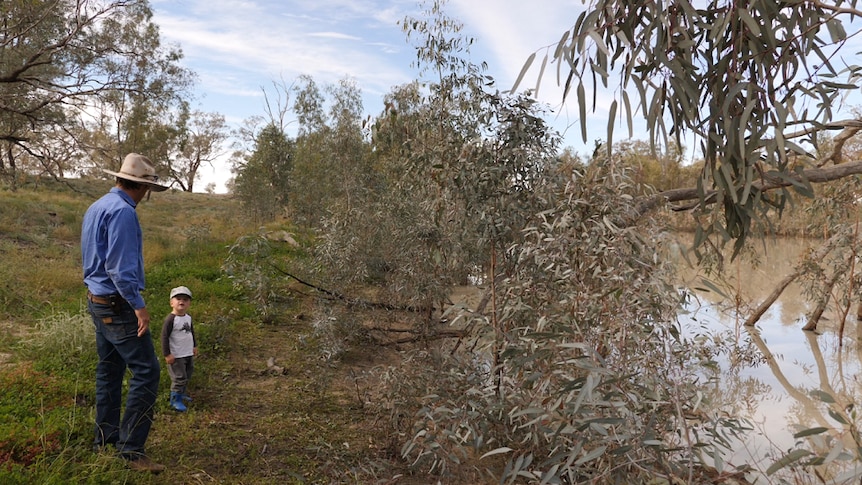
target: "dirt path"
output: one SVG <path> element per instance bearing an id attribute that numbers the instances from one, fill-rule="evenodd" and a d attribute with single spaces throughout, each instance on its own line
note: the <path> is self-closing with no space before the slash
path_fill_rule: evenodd
<path id="1" fill-rule="evenodd" d="M 151 438 L 151 448 L 169 467 L 167 477 L 194 477 L 198 483 L 412 483 L 404 479 L 387 480 L 401 472 L 391 436 L 360 400 L 366 372 L 388 358 L 381 352 L 355 352 L 336 365 L 327 363 L 303 343 L 309 330 L 306 322 L 296 321 L 290 325 L 242 326 L 231 340 L 231 350 L 225 358 L 210 359 L 203 353 L 196 363 L 196 372 L 191 389 L 194 400 L 188 414 L 173 413 L 163 402 Z M 175 442 L 189 451 L 178 455 L 171 453 Z"/>

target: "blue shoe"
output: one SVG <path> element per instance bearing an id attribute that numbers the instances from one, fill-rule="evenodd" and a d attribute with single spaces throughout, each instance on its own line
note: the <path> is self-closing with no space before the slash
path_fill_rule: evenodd
<path id="1" fill-rule="evenodd" d="M 182 400 L 182 394 L 175 392 L 171 392 L 170 399 L 170 404 L 173 409 L 179 412 L 186 412 L 187 408 Z"/>

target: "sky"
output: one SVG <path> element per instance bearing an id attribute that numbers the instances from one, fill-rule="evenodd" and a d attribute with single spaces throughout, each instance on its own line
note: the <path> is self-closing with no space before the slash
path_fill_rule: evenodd
<path id="1" fill-rule="evenodd" d="M 417 0 L 151 0 L 155 23 L 159 25 L 163 43 L 179 45 L 185 54 L 182 64 L 197 74 L 194 109 L 223 114 L 229 126 L 238 127 L 248 117 L 265 114 L 264 89 L 273 100 L 274 84 L 290 85 L 302 74 L 311 76 L 319 86 L 334 84 L 347 77 L 353 79 L 363 94 L 363 106 L 366 115 L 377 116 L 383 109 L 382 99 L 392 88 L 418 78 L 418 72 L 412 65 L 416 53 L 398 24 L 407 16 L 420 17 L 423 9 Z M 443 7 L 447 15 L 462 22 L 464 36 L 475 38 L 469 57 L 474 64 L 488 63 L 487 73 L 495 78 L 499 89 L 506 90 L 511 87 L 531 53 L 556 44 L 564 31 L 569 30 L 584 7 L 580 0 L 542 0 L 534 2 L 519 0 L 451 0 Z M 575 109 L 560 104 L 562 91 L 554 86 L 553 76 L 547 76 L 538 97 L 557 111 L 548 116 L 548 123 L 561 132 L 577 121 Z M 218 161 L 214 169 L 204 169 L 195 190 L 202 190 L 210 183 L 216 183 L 216 192 L 225 192 L 224 184 L 231 176 L 225 161 Z M 579 126 L 567 131 L 566 144 L 581 152 Z M 534 87 L 539 62 L 524 79 L 523 86 Z M 592 125 L 602 128 L 595 138 L 603 138 L 605 125 L 603 121 Z"/>
<path id="2" fill-rule="evenodd" d="M 383 108 L 382 98 L 395 87 L 420 77 L 413 64 L 415 50 L 398 23 L 406 17 L 422 18 L 421 0 L 150 0 L 163 42 L 181 47 L 184 54 L 183 65 L 198 74 L 193 109 L 224 115 L 231 128 L 239 127 L 248 117 L 266 115 L 264 90 L 272 101 L 278 84 L 289 86 L 302 75 L 311 76 L 319 87 L 334 85 L 346 78 L 352 79 L 363 94 L 365 116 L 378 116 Z M 556 45 L 563 33 L 571 28 L 585 7 L 581 0 L 449 0 L 443 5 L 446 15 L 463 23 L 463 36 L 474 39 L 469 58 L 475 64 L 488 63 L 488 74 L 496 80 L 498 89 L 505 91 L 512 87 L 529 55 L 537 51 L 539 58 Z M 587 109 L 588 143 L 582 141 L 575 97 L 561 105 L 562 88 L 557 86 L 553 67 L 547 71 L 537 98 L 553 110 L 545 120 L 563 135 L 563 143 L 581 154 L 589 155 L 593 139 L 607 139 L 607 119 L 611 93 L 597 93 L 595 112 Z M 216 192 L 226 192 L 225 183 L 231 176 L 225 155 L 213 168 L 204 168 L 195 190 L 202 190 L 210 183 L 216 184 Z M 535 86 L 540 62 L 536 61 L 520 85 L 521 90 Z M 841 51 L 850 55 L 862 51 L 862 39 L 855 38 Z M 615 142 L 628 136 L 627 127 L 620 125 L 615 131 Z M 638 135 L 640 124 L 635 120 L 634 139 L 647 139 Z M 685 145 L 696 146 L 691 139 Z"/>

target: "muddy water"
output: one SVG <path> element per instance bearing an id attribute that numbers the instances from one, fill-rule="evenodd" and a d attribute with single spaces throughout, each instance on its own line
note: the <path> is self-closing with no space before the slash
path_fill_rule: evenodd
<path id="1" fill-rule="evenodd" d="M 792 272 L 802 250 L 819 245 L 820 241 L 785 239 L 768 243 L 765 254 L 757 264 L 745 259 L 729 264 L 726 271 L 735 289 L 722 295 L 713 292 L 693 290 L 698 287 L 704 288 L 701 275 L 690 269 L 681 270 L 682 285 L 694 291 L 696 297 L 681 320 L 689 334 L 703 333 L 706 329 L 719 332 L 750 360 L 737 362 L 731 357 L 720 358 L 721 375 L 712 389 L 719 398 L 721 408 L 750 419 L 755 425 L 726 460 L 734 464 L 749 463 L 764 471 L 799 441 L 792 436 L 800 430 L 821 427 L 829 429 L 819 437 L 833 440 L 822 444 L 821 450 L 830 450 L 840 440 L 848 451 L 855 449 L 848 426 L 836 420 L 833 414 L 862 404 L 862 323 L 857 323 L 855 305 L 851 307 L 846 319 L 843 338 L 839 346 L 840 311 L 831 305 L 818 324 L 817 332 L 801 331 L 813 306 L 806 301 L 800 284 L 792 284 L 754 327 L 745 327 L 743 323 L 753 308 L 765 300 L 783 278 Z M 823 470 L 826 476 L 849 472 L 845 465 L 841 471 Z M 774 483 L 762 474 L 756 483 Z M 823 393 L 828 394 L 835 402 L 824 402 Z"/>

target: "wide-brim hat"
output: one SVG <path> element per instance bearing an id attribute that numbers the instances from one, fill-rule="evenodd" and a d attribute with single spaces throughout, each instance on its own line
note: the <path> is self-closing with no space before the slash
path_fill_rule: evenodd
<path id="1" fill-rule="evenodd" d="M 142 155 L 134 153 L 130 153 L 124 159 L 123 163 L 119 172 L 115 172 L 105 169 L 103 171 L 114 176 L 149 186 L 152 190 L 161 192 L 170 188 L 158 183 L 159 177 L 155 172 L 152 162 L 146 157 Z"/>

